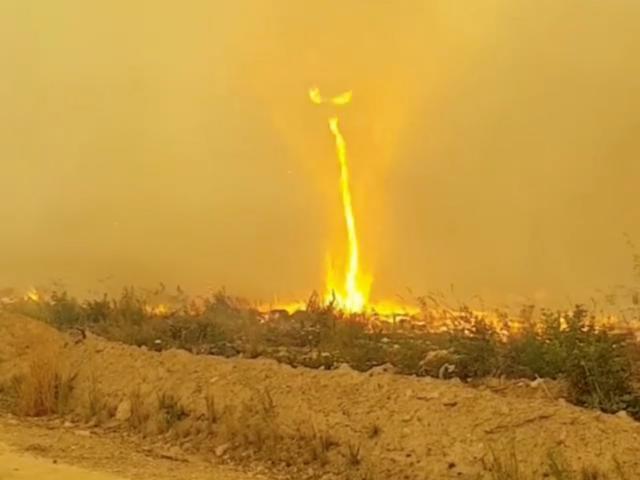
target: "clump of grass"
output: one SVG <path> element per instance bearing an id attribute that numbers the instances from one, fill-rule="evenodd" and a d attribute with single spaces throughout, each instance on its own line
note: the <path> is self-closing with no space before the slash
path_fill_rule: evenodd
<path id="1" fill-rule="evenodd" d="M 580 472 L 580 480 L 607 480 L 609 477 L 602 472 L 598 467 L 592 466 L 587 467 L 583 467 Z"/>
<path id="2" fill-rule="evenodd" d="M 35 354 L 29 363 L 28 368 L 25 374 L 14 379 L 15 403 L 15 410 L 17 415 L 37 417 L 64 414 L 68 413 L 73 384 L 73 377 L 66 373 L 56 359 L 55 353 L 42 351 Z"/>
<path id="3" fill-rule="evenodd" d="M 576 404 L 609 412 L 616 412 L 627 408 L 633 415 L 640 410 L 640 401 L 632 390 L 631 379 L 633 370 L 628 349 L 630 340 L 627 336 L 596 328 L 594 320 L 585 308 L 578 306 L 569 313 L 544 311 L 537 329 L 534 325 L 526 326 L 524 330 L 505 345 L 505 362 L 510 375 L 549 378 L 563 378 L 567 381 L 571 401 Z"/>
<path id="4" fill-rule="evenodd" d="M 165 430 L 170 430 L 174 425 L 188 417 L 188 413 L 184 407 L 173 394 L 164 392 L 157 395 L 159 415 L 160 413 L 160 419 Z"/>
<path id="5" fill-rule="evenodd" d="M 611 478 L 599 468 L 595 466 L 585 466 L 577 470 L 572 469 L 569 465 L 564 455 L 557 451 L 553 451 L 548 454 L 546 462 L 540 462 L 543 469 L 542 478 L 549 478 L 553 480 L 606 480 Z M 491 480 L 533 480 L 538 478 L 524 471 L 516 454 L 515 444 L 513 444 L 502 454 L 498 454 L 495 450 L 491 449 L 489 459 L 484 461 L 484 468 L 489 472 Z M 626 480 L 623 474 L 618 474 L 616 480 Z"/>
<path id="6" fill-rule="evenodd" d="M 92 374 L 89 380 L 89 388 L 87 394 L 87 419 L 89 420 L 98 419 L 106 416 L 108 412 L 107 403 L 104 395 L 99 387 L 95 374 Z"/>
<path id="7" fill-rule="evenodd" d="M 139 387 L 136 387 L 129 393 L 130 415 L 128 421 L 130 426 L 136 430 L 141 430 L 148 421 L 150 417 L 149 411 L 146 406 Z"/>
<path id="8" fill-rule="evenodd" d="M 352 467 L 357 467 L 362 463 L 361 448 L 360 444 L 356 443 L 349 442 L 347 446 L 347 453 L 346 457 L 348 465 Z"/>
<path id="9" fill-rule="evenodd" d="M 51 296 L 49 304 L 47 318 L 52 324 L 60 328 L 66 329 L 78 325 L 83 313 L 82 307 L 77 300 L 69 296 L 66 291 L 60 292 L 54 291 Z"/>
<path id="10" fill-rule="evenodd" d="M 544 324 L 546 329 L 545 357 L 551 366 L 567 380 L 572 401 L 577 404 L 613 413 L 636 405 L 637 401 L 634 397 L 631 384 L 632 367 L 627 349 L 628 337 L 596 329 L 593 319 L 583 307 L 576 307 L 573 312 L 563 318 L 557 313 L 546 313 Z M 567 323 L 565 328 L 560 327 L 562 319 Z"/>
<path id="11" fill-rule="evenodd" d="M 505 455 L 500 455 L 493 449 L 489 449 L 489 460 L 483 460 L 484 468 L 489 471 L 492 480 L 528 480 L 524 473 L 521 470 L 516 452 L 515 445 L 511 445 Z"/>
<path id="12" fill-rule="evenodd" d="M 268 390 L 256 390 L 250 398 L 238 405 L 228 405 L 223 415 L 224 421 L 221 429 L 224 436 L 236 444 L 252 450 L 257 453 L 272 455 L 276 454 L 283 437 L 277 424 L 277 413 L 274 401 Z"/>
<path id="13" fill-rule="evenodd" d="M 309 433 L 305 433 L 305 427 L 300 427 L 296 440 L 296 442 L 300 444 L 311 462 L 315 462 L 322 466 L 329 464 L 329 454 L 331 450 L 338 446 L 338 443 L 330 433 L 326 431 L 318 431 L 314 426 Z"/>
<path id="14" fill-rule="evenodd" d="M 456 327 L 451 334 L 450 347 L 458 357 L 456 368 L 458 374 L 464 378 L 474 378 L 495 375 L 500 371 L 502 365 L 501 344 L 498 332 L 481 316 L 473 313 L 468 308 L 463 308 L 460 315 L 456 317 Z"/>
<path id="15" fill-rule="evenodd" d="M 566 461 L 565 457 L 557 452 L 550 452 L 548 456 L 548 468 L 550 477 L 556 480 L 572 480 L 573 476 Z"/>
<path id="16" fill-rule="evenodd" d="M 208 391 L 205 397 L 206 419 L 209 426 L 209 430 L 211 431 L 214 425 L 220 420 L 220 413 L 216 404 L 215 396 L 212 392 Z"/>
<path id="17" fill-rule="evenodd" d="M 382 434 L 382 430 L 381 426 L 377 423 L 373 423 L 368 427 L 367 432 L 367 436 L 369 439 L 373 439 L 378 437 Z"/>

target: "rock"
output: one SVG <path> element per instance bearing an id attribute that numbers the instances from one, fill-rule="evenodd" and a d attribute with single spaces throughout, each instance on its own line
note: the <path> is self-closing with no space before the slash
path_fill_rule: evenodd
<path id="1" fill-rule="evenodd" d="M 539 377 L 532 381 L 530 381 L 529 386 L 533 388 L 537 388 L 544 385 L 544 379 Z"/>
<path id="2" fill-rule="evenodd" d="M 83 437 L 89 437 L 92 435 L 90 431 L 86 430 L 77 430 L 73 432 L 75 435 Z"/>
<path id="3" fill-rule="evenodd" d="M 484 383 L 488 388 L 493 389 L 499 388 L 503 386 L 503 382 L 501 378 L 491 377 L 490 377 L 486 379 Z"/>
<path id="4" fill-rule="evenodd" d="M 131 417 L 132 412 L 131 409 L 132 409 L 130 400 L 124 399 L 118 406 L 115 415 L 116 420 L 123 422 L 129 420 Z"/>
<path id="5" fill-rule="evenodd" d="M 455 365 L 459 357 L 450 350 L 439 349 L 441 350 L 435 350 L 428 352 L 424 359 L 419 364 L 421 374 L 436 377 L 443 378 L 445 373 L 452 373 L 455 368 Z"/>
<path id="6" fill-rule="evenodd" d="M 228 443 L 224 443 L 215 448 L 214 452 L 216 456 L 220 457 L 224 455 L 228 450 L 230 446 L 230 444 Z"/>
<path id="7" fill-rule="evenodd" d="M 167 453 L 172 457 L 175 458 L 181 458 L 183 454 L 182 450 L 178 447 L 177 446 L 174 446 L 170 447 Z"/>
<path id="8" fill-rule="evenodd" d="M 416 396 L 417 399 L 427 401 L 437 399 L 441 396 L 439 391 L 433 391 L 425 394 L 421 394 Z"/>
<path id="9" fill-rule="evenodd" d="M 155 453 L 161 458 L 178 462 L 187 462 L 188 460 L 180 448 L 176 446 L 171 447 L 162 449 Z"/>
<path id="10" fill-rule="evenodd" d="M 629 415 L 627 411 L 623 410 L 621 410 L 615 414 L 616 416 L 625 420 L 632 421 L 634 421 L 632 417 Z"/>
<path id="11" fill-rule="evenodd" d="M 381 365 L 371 368 L 368 372 L 368 376 L 374 376 L 382 374 L 391 374 L 396 373 L 397 370 L 396 367 L 389 363 L 384 363 L 386 364 Z"/>
<path id="12" fill-rule="evenodd" d="M 508 406 L 506 405 L 499 405 L 498 407 L 498 411 L 501 416 L 505 416 L 509 414 L 510 412 L 510 410 Z"/>

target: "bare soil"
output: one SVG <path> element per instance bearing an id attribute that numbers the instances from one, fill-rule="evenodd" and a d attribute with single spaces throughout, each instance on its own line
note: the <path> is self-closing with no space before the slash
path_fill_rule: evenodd
<path id="1" fill-rule="evenodd" d="M 253 472 L 265 466 L 290 478 L 455 479 L 491 479 L 491 458 L 516 456 L 521 470 L 541 479 L 547 474 L 549 453 L 561 455 L 574 470 L 596 465 L 611 478 L 640 478 L 640 424 L 625 416 L 608 415 L 575 407 L 527 383 L 497 393 L 451 381 L 394 375 L 379 369 L 363 374 L 346 367 L 328 371 L 294 368 L 269 360 L 227 359 L 172 350 L 160 353 L 106 341 L 100 338 L 64 335 L 39 322 L 22 317 L 0 314 L 0 384 L 27 370 L 29 361 L 44 348 L 56 350 L 55 357 L 74 377 L 68 417 L 48 433 L 76 441 L 51 443 L 56 455 L 72 464 L 105 467 L 104 471 L 130 476 L 136 467 L 117 460 L 141 451 L 140 464 L 159 473 L 154 478 L 207 478 L 195 476 L 157 476 L 174 474 L 167 465 L 178 468 L 226 464 L 241 465 Z M 111 444 L 102 458 L 96 455 L 87 460 L 75 446 L 88 440 Z M 166 429 L 167 411 L 158 414 L 158 398 L 169 394 L 179 408 L 171 410 L 171 427 Z M 0 443 L 15 430 L 44 427 L 7 425 L 6 420 L 0 426 Z M 98 396 L 106 415 L 103 419 L 90 418 L 91 404 Z M 216 419 L 211 422 L 211 398 L 215 398 Z M 25 449 L 28 445 L 9 438 L 9 442 Z M 130 435 L 132 422 L 137 425 L 135 438 Z M 80 442 L 71 429 L 84 432 Z M 158 425 L 158 417 L 164 418 L 165 426 Z"/>

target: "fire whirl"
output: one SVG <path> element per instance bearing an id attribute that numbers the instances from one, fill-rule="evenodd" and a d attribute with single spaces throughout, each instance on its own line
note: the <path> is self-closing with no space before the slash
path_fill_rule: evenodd
<path id="1" fill-rule="evenodd" d="M 343 214 L 347 233 L 348 253 L 346 268 L 341 283 L 336 279 L 331 265 L 329 265 L 325 299 L 326 303 L 332 303 L 338 308 L 348 312 L 361 312 L 367 306 L 370 282 L 363 276 L 360 270 L 360 252 L 355 218 L 353 208 L 350 184 L 350 180 L 346 141 L 339 127 L 338 116 L 331 116 L 329 120 L 329 129 L 335 138 L 336 150 L 340 168 L 340 188 L 343 210 Z M 336 106 L 343 106 L 349 104 L 353 94 L 349 91 L 328 100 L 324 100 L 317 88 L 312 88 L 309 92 L 310 100 L 317 105 L 325 103 L 330 103 Z"/>

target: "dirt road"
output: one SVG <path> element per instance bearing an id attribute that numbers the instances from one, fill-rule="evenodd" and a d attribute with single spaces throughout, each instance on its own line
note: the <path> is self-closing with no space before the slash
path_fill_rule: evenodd
<path id="1" fill-rule="evenodd" d="M 87 432 L 69 427 L 62 427 L 50 422 L 18 422 L 13 418 L 0 416 L 0 480 L 124 480 L 146 478 L 161 480 L 276 480 L 256 472 L 244 472 L 225 466 L 188 458 L 171 458 L 170 453 L 152 449 L 144 449 L 131 439 L 108 436 L 87 435 Z"/>
<path id="2" fill-rule="evenodd" d="M 63 464 L 55 464 L 50 460 L 41 459 L 33 455 L 16 453 L 12 451 L 10 447 L 5 444 L 0 444 L 0 479 L 5 480 L 37 480 L 41 479 L 54 480 L 123 480 L 122 478 L 107 474 L 99 473 Z"/>

